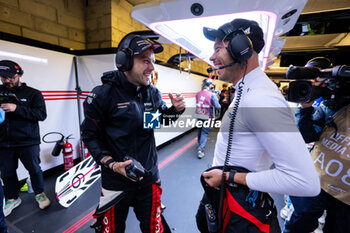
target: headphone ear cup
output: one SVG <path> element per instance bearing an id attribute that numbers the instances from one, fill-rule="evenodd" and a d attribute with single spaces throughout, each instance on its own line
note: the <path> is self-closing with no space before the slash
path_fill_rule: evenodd
<path id="1" fill-rule="evenodd" d="M 119 70 L 123 72 L 126 71 L 131 70 L 133 65 L 133 56 L 132 58 L 133 53 L 131 49 L 127 48 L 124 48 L 116 53 L 115 60 L 116 66 L 118 69 Z"/>
<path id="2" fill-rule="evenodd" d="M 250 39 L 244 34 L 236 34 L 230 41 L 226 49 L 234 60 L 241 62 L 248 60 L 252 55 L 253 51 L 252 43 Z"/>
<path id="3" fill-rule="evenodd" d="M 117 52 L 115 56 L 115 62 L 117 69 L 123 72 L 125 67 L 125 63 L 126 57 L 124 51 L 121 50 Z"/>
<path id="4" fill-rule="evenodd" d="M 128 71 L 132 69 L 133 65 L 133 52 L 130 48 L 126 48 L 125 50 L 126 58 L 127 59 L 126 62 L 127 66 L 126 64 L 126 71 Z"/>

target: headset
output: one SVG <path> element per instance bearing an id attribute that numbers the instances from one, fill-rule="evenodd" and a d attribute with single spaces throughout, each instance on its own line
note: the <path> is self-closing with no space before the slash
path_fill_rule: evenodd
<path id="1" fill-rule="evenodd" d="M 223 25 L 221 29 L 225 34 L 226 35 L 224 39 L 226 38 L 230 40 L 227 47 L 226 48 L 228 52 L 233 59 L 239 63 L 246 61 L 252 56 L 253 52 L 253 46 L 251 41 L 248 36 L 244 33 L 243 29 L 241 28 L 238 29 L 231 25 L 231 23 L 230 23 Z M 232 39 L 229 39 L 231 36 L 232 35 Z"/>
<path id="2" fill-rule="evenodd" d="M 13 64 L 15 69 L 16 69 L 16 74 L 21 75 L 23 75 L 24 71 L 23 70 L 16 62 L 9 60 L 1 60 L 0 63 L 2 62 L 6 62 L 11 63 Z"/>
<path id="3" fill-rule="evenodd" d="M 134 53 L 132 49 L 129 48 L 132 40 L 136 37 L 140 37 L 137 35 L 128 35 L 122 42 L 119 49 L 115 56 L 115 63 L 118 70 L 122 71 L 122 72 L 131 70 L 133 66 L 133 57 Z"/>

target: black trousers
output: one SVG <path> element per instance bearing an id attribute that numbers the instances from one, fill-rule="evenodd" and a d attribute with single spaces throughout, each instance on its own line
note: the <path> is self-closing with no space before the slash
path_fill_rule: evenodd
<path id="1" fill-rule="evenodd" d="M 18 159 L 20 159 L 25 168 L 29 172 L 32 185 L 35 194 L 38 194 L 44 191 L 44 185 L 43 174 L 40 165 L 40 149 L 39 145 L 34 145 L 32 146 L 21 147 L 11 148 L 0 148 L 0 163 L 1 177 L 4 183 L 4 189 L 7 199 L 17 199 L 19 196 L 20 187 L 16 171 L 18 167 Z"/>
<path id="2" fill-rule="evenodd" d="M 140 223 L 141 233 L 160 233 L 164 232 L 161 215 L 161 203 L 160 199 L 162 191 L 161 186 L 157 184 L 153 184 L 132 191 L 128 191 L 124 198 L 111 208 L 102 215 L 98 216 L 93 216 L 103 225 L 100 232 L 117 233 L 124 233 L 126 225 L 125 223 L 127 218 L 130 207 L 133 207 L 136 216 Z"/>

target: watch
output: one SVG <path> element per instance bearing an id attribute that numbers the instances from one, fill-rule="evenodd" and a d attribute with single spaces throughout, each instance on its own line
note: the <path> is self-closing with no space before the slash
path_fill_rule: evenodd
<path id="1" fill-rule="evenodd" d="M 229 186 L 234 187 L 238 187 L 238 186 L 234 181 L 234 177 L 237 171 L 235 170 L 230 170 L 229 173 L 228 181 L 227 182 Z"/>
<path id="2" fill-rule="evenodd" d="M 110 169 L 109 165 L 114 162 L 115 162 L 113 158 L 110 158 L 112 159 L 108 159 L 103 165 L 107 168 Z"/>

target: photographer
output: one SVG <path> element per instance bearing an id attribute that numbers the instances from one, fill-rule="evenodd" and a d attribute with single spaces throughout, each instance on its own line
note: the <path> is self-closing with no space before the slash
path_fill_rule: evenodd
<path id="1" fill-rule="evenodd" d="M 137 35 L 129 35 L 120 42 L 115 59 L 118 70 L 107 72 L 101 77 L 102 85 L 95 87 L 84 102 L 85 119 L 81 127 L 83 140 L 97 163 L 101 165 L 102 194 L 99 204 L 108 203 L 109 208 L 98 207 L 94 216 L 97 220 L 93 226 L 97 232 L 110 232 L 123 233 L 125 229 L 125 223 L 129 209 L 132 205 L 137 218 L 140 222 L 141 232 L 146 233 L 163 232 L 163 225 L 161 217 L 161 192 L 157 153 L 153 129 L 145 128 L 145 116 L 152 114 L 151 120 L 167 116 L 173 120 L 185 110 L 185 104 L 183 96 L 179 94 L 175 97 L 169 94 L 173 106 L 169 109 L 163 100 L 158 89 L 150 84 L 150 77 L 154 67 L 155 58 L 154 53 L 162 52 L 163 48 L 160 44 L 153 44 Z M 130 169 L 133 163 L 136 169 Z M 144 168 L 145 173 L 141 172 Z"/>
<path id="2" fill-rule="evenodd" d="M 45 209 L 50 205 L 50 201 L 44 193 L 44 183 L 42 171 L 40 165 L 40 141 L 39 126 L 38 122 L 46 119 L 46 109 L 44 99 L 40 91 L 32 88 L 20 82 L 23 72 L 22 68 L 15 62 L 3 59 L 0 63 L 0 74 L 3 85 L 0 85 L 0 94 L 5 102 L 0 103 L 0 108 L 5 111 L 5 121 L 0 126 L 0 163 L 1 175 L 4 185 L 4 189 L 7 200 L 4 209 L 5 216 L 8 216 L 14 208 L 18 207 L 21 203 L 19 196 L 20 187 L 16 171 L 18 167 L 18 159 L 20 159 L 24 166 L 29 172 L 36 199 L 40 209 Z"/>
<path id="3" fill-rule="evenodd" d="M 327 215 L 323 233 L 341 233 L 350 232 L 350 213 L 349 198 L 347 203 L 342 200 L 337 199 L 329 189 L 325 190 L 325 187 L 331 184 L 339 184 L 337 176 L 333 173 L 327 174 L 331 168 L 329 163 L 327 164 L 325 159 L 326 151 L 321 149 L 323 143 L 320 137 L 326 139 L 320 135 L 324 135 L 328 132 L 332 134 L 335 132 L 349 135 L 348 129 L 338 128 L 334 122 L 334 113 L 346 106 L 350 103 L 344 96 L 336 96 L 336 98 L 330 99 L 326 99 L 317 107 L 313 107 L 314 100 L 307 103 L 302 103 L 296 114 L 298 121 L 298 127 L 306 143 L 316 142 L 313 154 L 314 163 L 321 177 L 322 189 L 320 194 L 315 197 L 295 197 L 291 196 L 290 198 L 294 207 L 294 211 L 290 219 L 285 221 L 285 226 L 284 233 L 289 233 L 293 232 L 298 233 L 306 233 L 314 231 L 318 225 L 318 220 L 323 214 L 326 209 Z M 317 57 L 307 62 L 306 67 L 316 67 L 320 69 L 325 69 L 333 67 L 330 60 L 322 57 Z M 314 85 L 319 86 L 325 86 L 327 80 L 317 77 Z M 332 159 L 340 158 L 339 153 L 330 152 Z M 345 173 L 349 166 L 344 165 Z M 342 82 L 338 88 L 342 88 Z M 336 94 L 342 91 L 336 90 Z M 336 163 L 340 163 L 337 159 Z"/>

